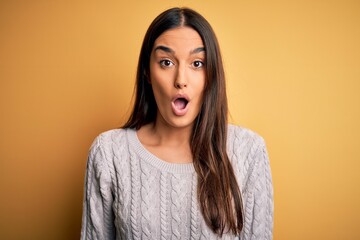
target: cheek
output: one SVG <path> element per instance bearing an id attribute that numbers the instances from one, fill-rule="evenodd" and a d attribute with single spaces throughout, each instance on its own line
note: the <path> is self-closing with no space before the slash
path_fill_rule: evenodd
<path id="1" fill-rule="evenodd" d="M 171 76 L 163 71 L 155 70 L 157 69 L 152 69 L 151 73 L 150 74 L 150 79 L 152 87 L 154 93 L 158 99 L 168 95 L 170 93 L 171 89 L 171 79 L 170 81 Z"/>
<path id="2" fill-rule="evenodd" d="M 167 91 L 171 90 L 171 87 L 173 87 L 174 73 L 175 72 L 169 69 L 165 70 L 158 66 L 158 65 L 155 64 L 150 66 L 150 81 L 152 85 L 152 87 L 157 89 L 161 91 Z"/>
<path id="3" fill-rule="evenodd" d="M 205 73 L 201 75 L 201 77 L 200 81 L 198 81 L 196 88 L 197 94 L 198 92 L 199 97 L 198 102 L 199 100 L 199 107 L 201 108 L 202 105 L 204 100 L 204 96 L 206 81 Z"/>
<path id="4" fill-rule="evenodd" d="M 201 95 L 201 97 L 203 93 L 205 88 L 206 80 L 205 73 L 198 73 L 195 79 L 196 79 L 193 83 L 194 89 L 196 92 L 196 93 Z"/>

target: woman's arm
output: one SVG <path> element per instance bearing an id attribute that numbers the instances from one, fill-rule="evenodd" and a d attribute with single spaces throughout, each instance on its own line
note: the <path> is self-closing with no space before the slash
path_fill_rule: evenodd
<path id="1" fill-rule="evenodd" d="M 252 167 L 245 190 L 245 204 L 244 208 L 245 214 L 245 223 L 242 236 L 244 240 L 272 240 L 273 220 L 273 191 L 272 180 L 268 156 L 265 144 L 262 138 L 259 138 L 259 141 L 254 141 L 258 143 L 258 145 L 252 157 Z"/>
<path id="2" fill-rule="evenodd" d="M 107 165 L 104 152 L 101 147 L 101 137 L 98 137 L 94 142 L 90 150 L 87 165 L 85 180 L 82 225 L 81 236 L 81 240 L 96 239 L 115 239 L 114 216 L 112 209 L 113 198 L 111 191 L 111 177 Z"/>

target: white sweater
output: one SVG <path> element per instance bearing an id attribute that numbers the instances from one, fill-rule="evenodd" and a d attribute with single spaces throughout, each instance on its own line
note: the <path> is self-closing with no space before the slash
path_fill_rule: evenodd
<path id="1" fill-rule="evenodd" d="M 101 134 L 95 139 L 89 153 L 85 183 L 81 239 L 216 239 L 220 239 L 205 223 L 200 210 L 196 195 L 197 191 L 197 177 L 192 163 L 186 164 L 176 164 L 163 161 L 146 150 L 137 137 L 135 129 L 114 129 Z M 230 125 L 228 129 L 227 152 L 233 166 L 242 195 L 244 208 L 244 227 L 239 237 L 225 233 L 221 239 L 264 240 L 272 239 L 273 217 L 273 192 L 271 175 L 267 152 L 263 139 L 255 133 L 247 129 Z"/>

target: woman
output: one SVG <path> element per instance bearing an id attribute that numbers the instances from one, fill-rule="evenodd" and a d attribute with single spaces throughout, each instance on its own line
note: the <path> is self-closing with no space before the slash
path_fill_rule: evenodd
<path id="1" fill-rule="evenodd" d="M 268 159 L 264 141 L 252 131 L 227 124 L 227 104 L 224 73 L 218 42 L 210 25 L 200 14 L 188 8 L 173 8 L 162 13 L 151 24 L 145 36 L 138 63 L 135 104 L 129 120 L 122 128 L 102 133 L 94 142 L 90 150 L 87 168 L 82 226 L 82 239 L 272 239 L 273 211 L 272 183 Z"/>

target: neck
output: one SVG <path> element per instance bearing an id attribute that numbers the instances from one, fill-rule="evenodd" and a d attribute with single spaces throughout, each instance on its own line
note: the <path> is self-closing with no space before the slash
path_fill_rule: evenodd
<path id="1" fill-rule="evenodd" d="M 153 135 L 153 136 L 158 144 L 171 146 L 172 145 L 176 146 L 183 145 L 190 145 L 190 142 L 192 130 L 192 125 L 180 128 L 171 126 L 167 124 L 164 124 L 161 120 L 157 120 L 157 121 L 152 124 L 151 124 L 149 129 Z"/>
<path id="2" fill-rule="evenodd" d="M 161 118 L 160 121 L 156 121 L 152 123 L 142 126 L 137 132 L 138 137 L 141 143 L 153 154 L 159 158 L 165 161 L 173 163 L 189 163 L 193 161 L 192 152 L 191 153 L 190 141 L 192 130 L 192 125 L 184 127 L 175 127 L 168 124 L 163 120 Z"/>

